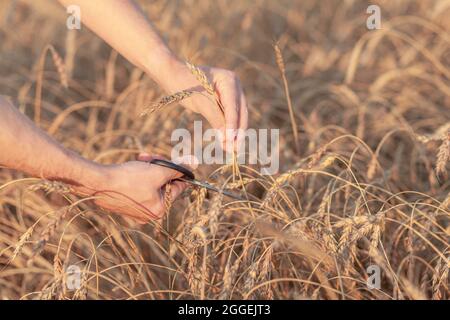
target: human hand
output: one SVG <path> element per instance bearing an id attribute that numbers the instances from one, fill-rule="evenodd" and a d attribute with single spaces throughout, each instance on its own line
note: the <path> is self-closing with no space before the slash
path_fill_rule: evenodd
<path id="1" fill-rule="evenodd" d="M 170 78 L 166 74 L 166 79 L 161 81 L 162 86 L 170 93 L 178 92 L 184 90 L 189 90 L 201 93 L 193 95 L 180 103 L 188 109 L 201 114 L 206 118 L 213 128 L 220 130 L 223 138 L 223 144 L 229 151 L 229 146 L 236 146 L 235 142 L 239 131 L 247 129 L 248 123 L 248 111 L 246 99 L 241 85 L 239 80 L 235 73 L 228 70 L 204 66 L 199 68 L 204 72 L 215 91 L 224 109 L 224 114 L 217 104 L 214 97 L 208 94 L 186 65 L 179 63 L 169 72 Z"/>
<path id="2" fill-rule="evenodd" d="M 140 223 L 145 223 L 153 219 L 161 219 L 166 211 L 164 202 L 165 190 L 170 183 L 170 197 L 172 201 L 177 198 L 187 186 L 184 182 L 175 179 L 179 178 L 183 175 L 177 171 L 147 163 L 152 159 L 152 155 L 142 154 L 138 157 L 138 161 L 132 161 L 121 164 L 108 166 L 101 168 L 104 174 L 88 187 L 83 186 L 79 187 L 75 187 L 75 191 L 82 194 L 87 194 L 95 197 L 95 204 L 114 213 L 118 213 L 131 218 Z"/>

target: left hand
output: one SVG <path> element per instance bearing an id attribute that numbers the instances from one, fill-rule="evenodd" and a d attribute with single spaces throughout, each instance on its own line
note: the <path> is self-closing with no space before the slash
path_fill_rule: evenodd
<path id="1" fill-rule="evenodd" d="M 236 141 L 238 130 L 246 130 L 248 125 L 248 112 L 246 99 L 240 82 L 237 76 L 234 72 L 228 70 L 204 66 L 199 68 L 203 71 L 214 88 L 224 108 L 224 115 L 216 103 L 214 97 L 208 94 L 197 79 L 184 64 L 179 63 L 170 74 L 174 77 L 162 82 L 163 87 L 170 93 L 174 93 L 184 90 L 191 90 L 200 92 L 202 94 L 195 94 L 180 103 L 190 110 L 201 114 L 206 118 L 213 128 L 220 130 L 225 138 L 223 142 L 225 146 L 234 146 Z"/>

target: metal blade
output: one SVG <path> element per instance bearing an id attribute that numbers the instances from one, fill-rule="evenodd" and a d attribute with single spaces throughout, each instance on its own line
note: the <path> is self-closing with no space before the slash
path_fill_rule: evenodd
<path id="1" fill-rule="evenodd" d="M 227 190 L 222 190 L 208 183 L 190 179 L 181 178 L 177 179 L 180 180 L 196 186 L 198 186 L 209 190 L 212 191 L 220 193 L 236 200 L 244 201 L 247 200 Z"/>

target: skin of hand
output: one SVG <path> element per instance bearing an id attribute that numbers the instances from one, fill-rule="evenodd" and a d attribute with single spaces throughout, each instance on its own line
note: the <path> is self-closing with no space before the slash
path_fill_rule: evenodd
<path id="1" fill-rule="evenodd" d="M 108 210 L 130 217 L 139 222 L 143 223 L 151 219 L 157 219 L 162 217 L 165 211 L 163 198 L 167 184 L 171 184 L 171 199 L 175 200 L 187 185 L 179 181 L 172 181 L 181 175 L 176 171 L 147 163 L 153 158 L 147 154 L 140 154 L 138 160 L 115 165 L 104 165 L 88 160 L 73 152 L 66 149 L 43 131 L 5 99 L 0 96 L 0 160 L 0 165 L 25 172 L 33 176 L 49 180 L 63 182 L 71 186 L 76 192 L 85 196 L 93 196 L 96 204 Z"/>
<path id="2" fill-rule="evenodd" d="M 137 161 L 132 161 L 121 164 L 107 166 L 102 169 L 103 173 L 109 178 L 101 179 L 97 181 L 89 187 L 83 186 L 74 187 L 75 191 L 80 194 L 93 196 L 95 204 L 112 212 L 119 213 L 140 223 L 145 223 L 153 219 L 161 219 L 166 211 L 164 200 L 167 185 L 170 184 L 170 199 L 176 199 L 183 191 L 188 184 L 175 179 L 179 178 L 183 175 L 176 171 L 147 163 L 153 158 L 163 159 L 158 156 L 151 156 L 147 154 L 140 154 Z"/>
<path id="3" fill-rule="evenodd" d="M 203 91 L 199 82 L 191 73 L 188 67 L 174 55 L 158 34 L 153 26 L 134 1 L 128 0 L 59 0 L 64 6 L 75 5 L 80 6 L 82 23 L 91 29 L 131 62 L 143 70 L 170 94 L 184 90 L 190 90 Z M 188 109 L 198 113 L 205 117 L 213 128 L 221 130 L 224 138 L 223 145 L 227 146 L 227 151 L 231 151 L 228 147 L 235 145 L 237 129 L 246 130 L 248 123 L 248 115 L 247 104 L 240 81 L 233 71 L 205 66 L 201 67 L 213 85 L 225 110 L 225 114 L 219 109 L 214 100 L 206 95 L 195 94 L 181 103 Z"/>
<path id="4" fill-rule="evenodd" d="M 96 197 L 96 203 L 105 208 L 133 218 L 141 223 L 164 214 L 162 191 L 167 183 L 171 183 L 172 200 L 181 193 L 186 185 L 174 180 L 179 174 L 172 170 L 137 161 L 116 165 L 102 165 L 83 158 L 77 154 L 66 149 L 37 127 L 8 102 L 0 97 L 0 150 L 0 165 L 25 172 L 31 175 L 50 180 L 61 181 L 73 186 L 77 192 Z M 81 21 L 95 32 L 131 62 L 144 70 L 170 94 L 178 91 L 197 88 L 201 91 L 200 83 L 190 72 L 187 66 L 174 55 L 164 43 L 145 16 L 132 0 L 59 0 L 65 5 L 78 5 L 81 10 Z M 236 137 L 234 133 L 235 129 L 246 129 L 248 120 L 246 103 L 242 88 L 235 74 L 231 71 L 207 67 L 202 67 L 214 87 L 225 110 L 224 116 L 213 100 L 197 94 L 184 103 L 185 107 L 204 116 L 215 129 L 226 130 L 226 140 L 225 145 L 233 145 Z"/>
<path id="5" fill-rule="evenodd" d="M 160 79 L 160 83 L 165 90 L 172 93 L 184 90 L 190 90 L 201 93 L 196 93 L 181 102 L 182 105 L 193 112 L 199 113 L 208 120 L 212 127 L 219 130 L 223 138 L 222 142 L 227 151 L 231 151 L 230 147 L 237 147 L 238 133 L 241 134 L 247 129 L 248 123 L 248 111 L 246 99 L 239 79 L 235 73 L 228 70 L 204 66 L 200 68 L 206 75 L 216 91 L 224 109 L 224 115 L 222 112 L 213 97 L 209 95 L 196 78 L 190 71 L 184 63 L 178 61 L 171 67 L 174 71 L 163 74 Z M 175 75 L 172 79 L 171 75 Z"/>

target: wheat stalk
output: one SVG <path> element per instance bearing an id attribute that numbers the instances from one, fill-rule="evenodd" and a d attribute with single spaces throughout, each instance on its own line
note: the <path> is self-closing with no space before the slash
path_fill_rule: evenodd
<path id="1" fill-rule="evenodd" d="M 241 188 L 253 182 L 257 181 L 257 179 L 255 178 L 248 178 L 244 177 L 241 181 L 241 179 L 239 179 L 233 182 L 228 183 L 226 187 L 228 189 L 236 189 Z"/>
<path id="2" fill-rule="evenodd" d="M 442 293 L 440 289 L 442 283 L 448 290 L 448 277 L 450 266 L 449 258 L 444 260 L 441 256 L 437 261 L 436 265 L 432 278 L 432 295 L 433 299 L 438 300 L 442 299 Z"/>
<path id="3" fill-rule="evenodd" d="M 45 64 L 47 53 L 49 50 L 51 53 L 52 59 L 57 69 L 60 79 L 62 85 L 67 88 L 68 86 L 68 80 L 63 60 L 52 45 L 47 45 L 44 49 L 41 55 L 37 65 L 37 76 L 35 93 L 35 113 L 34 118 L 35 122 L 39 127 L 41 119 L 42 95 L 43 80 Z"/>
<path id="4" fill-rule="evenodd" d="M 252 288 L 253 288 L 256 281 L 257 276 L 258 272 L 259 263 L 256 261 L 257 262 L 253 262 L 250 266 L 244 281 L 243 290 L 244 293 L 250 292 Z M 247 296 L 250 300 L 252 296 L 250 295 L 251 296 Z"/>
<path id="5" fill-rule="evenodd" d="M 276 59 L 277 64 L 281 74 L 284 86 L 285 93 L 288 105 L 289 114 L 293 133 L 294 139 L 295 150 L 299 153 L 299 146 L 300 148 L 299 142 L 298 129 L 291 100 L 288 83 L 286 76 L 286 69 L 284 61 L 281 50 L 276 42 L 274 48 Z"/>
<path id="6" fill-rule="evenodd" d="M 352 242 L 352 239 L 358 239 L 366 233 L 370 231 L 371 225 L 367 216 L 355 216 L 355 217 L 343 219 L 334 224 L 334 228 L 342 228 L 341 236 L 339 240 L 338 252 L 341 253 L 346 248 L 348 244 Z M 358 225 L 362 225 L 365 227 L 359 231 L 359 234 L 354 234 L 354 230 Z"/>
<path id="7" fill-rule="evenodd" d="M 47 224 L 45 228 L 41 231 L 38 242 L 33 249 L 33 253 L 32 258 L 41 253 L 47 243 L 53 235 L 68 212 L 69 210 L 67 206 L 56 211 L 55 214 L 54 218 Z"/>
<path id="8" fill-rule="evenodd" d="M 366 174 L 369 181 L 373 179 L 376 173 L 377 169 L 377 163 L 378 163 L 376 155 L 373 155 L 369 163 L 368 168 Z"/>
<path id="9" fill-rule="evenodd" d="M 221 208 L 222 204 L 223 194 L 221 193 L 217 193 L 212 200 L 212 202 L 209 210 L 208 213 L 209 229 L 212 237 L 214 238 L 218 230 L 219 218 Z"/>
<path id="10" fill-rule="evenodd" d="M 324 240 L 325 247 L 333 253 L 335 254 L 338 253 L 338 243 L 332 230 L 325 229 L 322 231 L 322 235 Z"/>
<path id="11" fill-rule="evenodd" d="M 436 158 L 436 172 L 438 175 L 442 175 L 446 173 L 446 165 L 450 158 L 450 130 L 449 130 L 443 140 L 438 150 Z"/>
<path id="12" fill-rule="evenodd" d="M 17 243 L 16 244 L 15 248 L 9 261 L 9 263 L 11 262 L 19 255 L 27 241 L 30 239 L 34 229 L 34 225 L 27 229 L 27 231 L 23 234 L 21 235 Z"/>
<path id="13" fill-rule="evenodd" d="M 443 125 L 442 125 L 437 129 L 436 129 L 434 133 L 428 135 L 424 135 L 414 134 L 417 140 L 423 143 L 427 143 L 431 141 L 439 141 L 445 138 L 445 137 L 447 133 L 450 128 L 450 122 L 448 122 Z"/>
<path id="14" fill-rule="evenodd" d="M 311 169 L 320 162 L 320 160 L 325 153 L 327 149 L 327 145 L 326 145 L 317 149 L 311 156 L 309 161 L 307 165 L 307 169 Z"/>
<path id="15" fill-rule="evenodd" d="M 190 71 L 196 78 L 207 92 L 209 94 L 215 97 L 216 93 L 213 86 L 208 79 L 206 75 L 201 69 L 197 67 L 193 64 L 187 61 L 186 60 L 186 65 L 189 69 Z"/>
<path id="16" fill-rule="evenodd" d="M 193 64 L 187 61 L 186 60 L 186 64 L 190 71 L 196 78 L 200 83 L 202 87 L 206 90 L 207 93 L 215 98 L 216 102 L 216 103 L 224 115 L 225 111 L 224 108 L 220 100 L 220 98 L 205 73 L 199 68 Z"/>
<path id="17" fill-rule="evenodd" d="M 240 259 L 236 259 L 232 265 L 230 267 L 230 262 L 226 263 L 223 275 L 223 284 L 222 289 L 219 295 L 219 299 L 228 299 L 230 298 L 230 294 L 234 283 L 233 284 L 236 275 L 239 268 L 240 263 Z"/>
<path id="18" fill-rule="evenodd" d="M 66 88 L 68 88 L 69 84 L 68 83 L 68 78 L 64 61 L 63 60 L 56 50 L 51 44 L 49 48 L 52 58 L 53 61 L 56 67 L 57 71 L 59 75 L 61 84 Z"/>
<path id="19" fill-rule="evenodd" d="M 274 244 L 270 244 L 268 248 L 266 250 L 262 262 L 260 270 L 259 269 L 258 281 L 265 281 L 269 280 L 271 276 L 273 259 L 274 248 Z M 273 294 L 272 287 L 269 283 L 266 287 L 265 294 L 266 295 L 265 299 L 273 299 Z"/>
<path id="20" fill-rule="evenodd" d="M 73 296 L 73 299 L 76 300 L 86 300 L 88 296 L 88 274 L 87 270 L 83 270 L 81 277 L 80 286 L 75 292 Z"/>
<path id="21" fill-rule="evenodd" d="M 171 194 L 171 185 L 169 182 L 165 187 L 164 200 L 164 204 L 166 212 L 166 214 L 168 214 L 170 210 L 171 206 L 172 208 L 173 200 Z"/>
<path id="22" fill-rule="evenodd" d="M 196 263 L 193 263 L 191 266 L 191 280 L 194 293 L 197 293 L 203 301 L 205 297 L 205 291 L 207 275 L 207 257 L 208 259 L 207 250 L 207 237 L 204 229 L 197 225 L 191 229 L 191 234 L 199 237 L 202 241 L 204 250 L 203 255 L 203 261 L 201 269 L 196 267 Z M 191 264 L 191 260 L 189 263 Z"/>
<path id="23" fill-rule="evenodd" d="M 370 239 L 370 243 L 369 254 L 371 254 L 375 252 L 376 249 L 377 251 L 378 244 L 380 237 L 382 228 L 379 224 L 375 224 L 372 229 L 372 233 Z"/>

